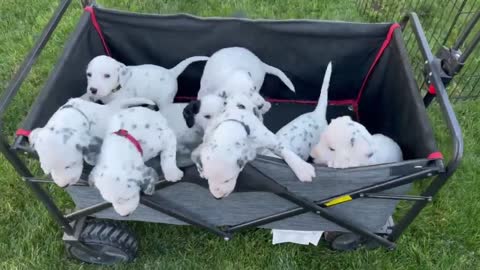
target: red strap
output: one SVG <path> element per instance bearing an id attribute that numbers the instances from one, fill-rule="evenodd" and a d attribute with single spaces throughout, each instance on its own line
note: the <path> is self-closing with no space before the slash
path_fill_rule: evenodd
<path id="1" fill-rule="evenodd" d="M 440 152 L 434 152 L 430 154 L 429 154 L 427 158 L 428 159 L 430 160 L 443 159 L 443 154 Z"/>
<path id="2" fill-rule="evenodd" d="M 143 155 L 143 151 L 141 146 L 139 142 L 130 134 L 129 134 L 127 130 L 121 129 L 113 133 L 115 134 L 124 137 L 132 143 L 136 148 L 141 155 Z"/>
<path id="3" fill-rule="evenodd" d="M 429 93 L 433 95 L 437 94 L 436 93 L 436 90 L 433 84 L 430 84 L 428 90 Z"/>
<path id="4" fill-rule="evenodd" d="M 29 137 L 31 133 L 31 131 L 29 130 L 22 129 L 18 129 L 15 134 L 17 135 L 15 136 L 22 136 Z"/>
<path id="5" fill-rule="evenodd" d="M 90 13 L 90 16 L 93 26 L 98 34 L 100 38 L 104 48 L 105 52 L 108 56 L 111 56 L 111 54 L 104 37 L 100 26 L 96 18 L 96 16 L 94 10 L 91 6 L 88 6 L 83 9 L 87 12 Z"/>
<path id="6" fill-rule="evenodd" d="M 390 28 L 387 34 L 387 36 L 377 54 L 364 80 L 360 89 L 357 97 L 355 101 L 354 108 L 357 114 L 357 119 L 358 117 L 358 105 L 360 101 L 362 95 L 365 89 L 370 77 L 379 61 L 385 50 L 388 46 L 392 40 L 395 29 L 399 28 L 400 26 L 397 22 L 390 27 Z"/>
<path id="7" fill-rule="evenodd" d="M 318 103 L 318 101 L 306 100 L 299 100 L 281 99 L 267 98 L 266 100 L 270 102 L 277 103 L 286 103 L 301 104 L 305 104 L 314 105 Z M 356 101 L 354 100 L 332 100 L 328 101 L 329 105 L 351 105 Z M 196 97 L 182 96 L 178 96 L 174 98 L 177 100 L 194 100 L 198 99 Z"/>

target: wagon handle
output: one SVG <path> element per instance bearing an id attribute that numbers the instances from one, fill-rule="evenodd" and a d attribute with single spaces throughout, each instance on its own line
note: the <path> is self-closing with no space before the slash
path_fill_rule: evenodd
<path id="1" fill-rule="evenodd" d="M 403 17 L 400 23 L 403 31 L 410 20 L 410 22 L 416 39 L 428 70 L 428 78 L 435 90 L 436 96 L 441 109 L 442 115 L 447 125 L 452 141 L 452 156 L 447 165 L 444 172 L 440 173 L 431 183 L 421 195 L 433 197 L 441 188 L 452 175 L 458 167 L 463 156 L 464 146 L 461 129 L 448 96 L 440 75 L 442 71 L 438 58 L 434 56 L 428 43 L 423 29 L 416 13 L 412 12 Z M 395 226 L 392 232 L 388 237 L 390 241 L 395 241 L 427 204 L 427 201 L 417 201 L 405 215 Z"/>

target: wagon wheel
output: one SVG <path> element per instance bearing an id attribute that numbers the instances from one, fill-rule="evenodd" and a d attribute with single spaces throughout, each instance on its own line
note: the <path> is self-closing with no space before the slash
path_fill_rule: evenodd
<path id="1" fill-rule="evenodd" d="M 331 249 L 339 251 L 350 251 L 355 250 L 361 247 L 368 249 L 375 249 L 381 247 L 376 241 L 368 239 L 362 237 L 353 233 L 341 232 L 337 232 L 333 231 L 331 232 L 325 232 L 324 237 L 325 241 L 329 244 Z"/>
<path id="2" fill-rule="evenodd" d="M 71 256 L 81 261 L 88 263 L 106 265 L 110 265 L 123 262 L 131 262 L 136 256 L 138 245 L 137 240 L 131 231 L 123 225 L 115 222 L 100 220 L 90 220 L 85 226 L 80 234 L 79 241 L 92 251 L 91 254 L 78 247 L 73 244 L 66 243 L 66 250 Z"/>

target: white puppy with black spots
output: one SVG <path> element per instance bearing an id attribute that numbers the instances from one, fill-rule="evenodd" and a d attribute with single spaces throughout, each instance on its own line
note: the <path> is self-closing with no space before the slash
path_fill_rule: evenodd
<path id="1" fill-rule="evenodd" d="M 88 84 L 86 94 L 82 97 L 94 101 L 100 101 L 106 104 L 115 99 L 131 97 L 144 97 L 152 100 L 160 107 L 172 103 L 178 89 L 177 77 L 193 62 L 209 60 L 207 56 L 196 56 L 185 59 L 171 69 L 167 69 L 159 66 L 149 64 L 133 66 L 127 66 L 108 56 L 101 55 L 92 59 L 87 67 L 86 73 Z"/>
<path id="2" fill-rule="evenodd" d="M 316 164 L 323 164 L 335 168 L 344 168 L 398 162 L 403 160 L 402 150 L 397 143 L 391 139 L 381 134 L 377 134 L 371 135 L 365 127 L 359 123 L 354 121 L 348 115 L 333 119 L 322 134 L 318 143 L 312 149 L 311 154 Z"/>
<path id="3" fill-rule="evenodd" d="M 145 165 L 145 162 L 160 154 L 160 164 L 165 179 L 172 182 L 180 180 L 183 176 L 183 172 L 176 166 L 176 140 L 174 132 L 169 128 L 167 121 L 160 112 L 141 107 L 137 107 L 121 111 L 114 115 L 110 121 L 97 163 L 89 177 L 90 184 L 98 188 L 103 198 L 112 204 L 115 211 L 122 216 L 130 215 L 138 206 L 140 199 L 140 190 L 147 194 L 154 194 L 154 183 L 159 178 L 154 169 Z"/>
<path id="4" fill-rule="evenodd" d="M 253 113 L 263 122 L 263 115 L 271 109 L 271 103 L 265 100 L 259 93 L 250 91 L 245 91 L 231 92 L 227 94 L 223 91 L 220 93 L 210 94 L 206 95 L 199 99 L 191 102 L 185 107 L 183 113 L 186 123 L 189 128 L 196 127 L 200 128 L 201 130 L 205 130 L 210 121 L 224 111 L 228 99 L 233 96 L 234 98 L 242 97 L 242 99 L 248 98 L 250 102 L 249 103 L 252 107 Z M 243 105 L 239 103 L 238 106 L 240 107 Z"/>
<path id="5" fill-rule="evenodd" d="M 238 92 L 248 90 L 259 92 L 263 84 L 265 76 L 268 73 L 277 76 L 291 91 L 295 92 L 295 88 L 289 78 L 280 70 L 263 62 L 253 53 L 246 48 L 238 47 L 222 48 L 213 54 L 206 63 L 200 83 L 200 89 L 197 96 L 199 99 L 209 94 L 219 93 L 223 91 Z"/>
<path id="6" fill-rule="evenodd" d="M 54 182 L 61 187 L 65 187 L 77 183 L 81 177 L 84 159 L 89 165 L 94 165 L 110 118 L 114 113 L 122 109 L 132 106 L 147 104 L 154 105 L 152 101 L 142 98 L 136 98 L 120 100 L 111 103 L 107 105 L 102 105 L 98 104 L 78 98 L 72 98 L 55 112 L 44 127 L 34 129 L 28 137 L 30 145 L 38 155 L 41 167 L 45 174 L 50 174 Z"/>
<path id="7" fill-rule="evenodd" d="M 318 103 L 314 111 L 303 114 L 299 116 L 277 131 L 276 135 L 281 142 L 303 159 L 307 160 L 310 154 L 311 148 L 319 141 L 321 133 L 324 131 L 327 126 L 327 121 L 326 114 L 328 102 L 328 93 L 332 69 L 331 61 L 327 66 L 324 77 L 319 98 Z M 273 155 L 269 152 L 263 151 L 262 154 Z"/>
<path id="8" fill-rule="evenodd" d="M 315 171 L 312 165 L 307 163 L 287 148 L 283 146 L 276 136 L 272 132 L 268 130 L 253 112 L 256 107 L 246 95 L 236 95 L 228 98 L 226 106 L 224 111 L 210 122 L 205 131 L 203 142 L 192 154 L 192 159 L 196 165 L 201 177 L 208 180 L 209 188 L 212 195 L 216 198 L 223 198 L 227 196 L 234 190 L 238 176 L 248 162 L 253 160 L 256 157 L 258 149 L 265 148 L 270 150 L 284 159 L 301 182 L 310 182 L 315 175 Z"/>

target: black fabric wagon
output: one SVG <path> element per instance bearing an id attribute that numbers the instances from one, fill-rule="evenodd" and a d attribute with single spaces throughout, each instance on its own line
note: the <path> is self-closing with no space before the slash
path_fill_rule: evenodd
<path id="1" fill-rule="evenodd" d="M 463 150 L 461 132 L 441 81 L 439 61 L 432 54 L 416 15 L 412 13 L 399 24 L 374 24 L 301 20 L 254 20 L 239 18 L 201 18 L 183 14 L 166 16 L 137 14 L 87 6 L 46 84 L 21 124 L 12 145 L 2 136 L 1 151 L 63 229 L 67 249 L 74 257 L 87 262 L 109 264 L 133 259 L 137 250 L 137 241 L 124 225 L 110 220 L 126 220 L 199 226 L 228 240 L 238 230 L 254 227 L 282 229 L 327 231 L 333 247 L 339 249 L 355 248 L 361 244 L 374 242 L 392 250 L 398 238 L 458 167 Z M 67 189 L 77 208 L 64 215 L 40 184 L 50 180 L 32 175 L 19 154 L 35 157 L 23 132 L 45 124 L 53 113 L 71 97 L 81 96 L 86 89 L 85 66 L 96 55 L 107 54 L 128 65 L 151 63 L 170 68 L 184 58 L 195 55 L 210 55 L 219 48 L 238 46 L 250 49 L 265 62 L 283 70 L 296 86 L 296 94 L 291 93 L 276 77 L 267 77 L 260 92 L 274 104 L 265 119 L 266 126 L 275 131 L 298 115 L 312 110 L 318 98 L 326 64 L 332 60 L 334 69 L 330 85 L 328 119 L 347 114 L 364 124 L 371 133 L 381 133 L 391 137 L 401 146 L 406 161 L 391 164 L 345 169 L 333 169 L 316 165 L 316 177 L 312 183 L 301 183 L 282 160 L 260 156 L 241 173 L 235 192 L 223 200 L 215 200 L 209 193 L 205 180 L 200 179 L 194 165 L 182 166 L 186 176 L 179 183 L 158 182 L 154 196 L 142 196 L 139 208 L 129 217 L 121 217 L 112 210 L 110 204 L 103 201 L 98 191 L 83 180 Z M 442 154 L 438 151 L 431 125 L 406 52 L 402 32 L 410 22 L 426 62 L 425 67 L 451 135 L 454 149 L 448 164 L 444 165 Z M 70 1 L 64 0 L 1 99 L 0 109 L 3 114 L 63 15 Z M 178 102 L 185 102 L 195 98 L 204 63 L 194 63 L 179 78 Z M 412 181 L 436 177 L 421 195 L 408 195 Z M 413 206 L 394 223 L 392 216 L 399 200 L 414 201 Z M 152 166 L 159 164 L 158 159 L 148 162 Z"/>

